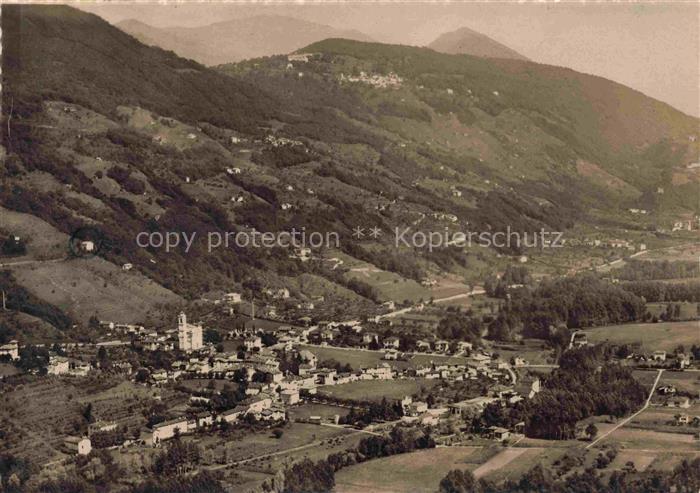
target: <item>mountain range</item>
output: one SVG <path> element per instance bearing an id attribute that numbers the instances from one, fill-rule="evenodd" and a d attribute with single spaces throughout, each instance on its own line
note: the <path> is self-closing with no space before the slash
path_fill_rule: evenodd
<path id="1" fill-rule="evenodd" d="M 133 240 L 141 233 L 196 233 L 200 239 L 213 232 L 288 231 L 292 228 L 338 233 L 347 240 L 358 225 L 379 227 L 386 232 L 408 224 L 428 230 L 531 231 L 602 227 L 638 232 L 683 214 L 697 213 L 698 174 L 687 166 L 698 153 L 697 120 L 629 88 L 601 78 L 521 60 L 438 53 L 431 49 L 338 39 L 319 40 L 289 56 L 273 56 L 210 68 L 141 42 L 98 17 L 66 6 L 3 5 L 3 155 L 0 170 L 0 235 L 19 235 L 28 240 L 28 259 L 38 263 L 30 269 L 16 269 L 16 282 L 37 297 L 82 321 L 92 316 L 142 320 L 164 304 L 193 300 L 212 290 L 260 293 L 266 288 L 287 287 L 298 300 L 322 295 L 331 304 L 317 307 L 315 317 L 368 314 L 384 296 L 341 265 L 365 262 L 419 289 L 419 280 L 449 272 L 472 282 L 497 269 L 503 255 L 521 255 L 519 249 L 440 249 L 433 251 L 396 247 L 388 235 L 370 244 L 350 240 L 318 253 L 319 261 L 299 262 L 288 249 L 209 248 L 199 241 L 189 249 L 140 248 Z M 70 261 L 70 282 L 54 288 L 58 263 L 45 263 L 69 234 L 87 225 L 102 230 L 110 246 L 96 259 Z M 115 306 L 109 286 L 122 286 L 121 301 L 139 308 L 125 311 Z M 644 224 L 626 212 L 633 207 L 651 211 Z"/>
<path id="2" fill-rule="evenodd" d="M 362 41 L 371 41 L 370 37 L 356 30 L 345 30 L 285 16 L 267 15 L 224 21 L 205 26 L 193 27 L 169 27 L 161 28 L 148 25 L 134 19 L 118 22 L 117 27 L 145 44 L 156 46 L 172 51 L 181 56 L 209 66 L 276 54 L 288 53 L 319 40 L 338 37 Z"/>

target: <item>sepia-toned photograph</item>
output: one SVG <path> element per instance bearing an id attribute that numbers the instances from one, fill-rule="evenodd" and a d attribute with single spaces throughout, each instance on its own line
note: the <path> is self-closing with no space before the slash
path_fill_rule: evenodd
<path id="1" fill-rule="evenodd" d="M 700 493 L 700 2 L 607 2 L 235 1 L 231 2 L 133 1 L 14 3 L 0 0 L 0 493 Z"/>

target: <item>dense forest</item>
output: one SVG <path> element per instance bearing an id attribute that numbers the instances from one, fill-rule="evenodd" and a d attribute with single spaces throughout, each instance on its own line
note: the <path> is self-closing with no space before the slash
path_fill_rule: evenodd
<path id="1" fill-rule="evenodd" d="M 609 349 L 601 346 L 567 350 L 560 359 L 560 367 L 543 379 L 543 390 L 530 400 L 519 402 L 509 408 L 504 408 L 498 402 L 488 405 L 481 416 L 474 419 L 470 426 L 477 431 L 493 426 L 513 427 L 516 423 L 524 422 L 526 437 L 560 440 L 571 439 L 577 437 L 577 422 L 591 416 L 606 415 L 621 417 L 641 407 L 649 392 L 634 378 L 628 368 L 606 362 Z"/>
<path id="2" fill-rule="evenodd" d="M 670 282 L 669 281 L 649 281 L 634 281 L 622 283 L 621 287 L 625 290 L 639 297 L 643 297 L 647 302 L 679 302 L 683 301 L 694 302 L 700 301 L 700 281 Z"/>
<path id="3" fill-rule="evenodd" d="M 636 321 L 642 318 L 646 312 L 644 300 L 640 297 L 619 286 L 600 279 L 594 275 L 587 274 L 569 278 L 545 279 L 533 289 L 519 289 L 510 293 L 510 298 L 503 306 L 498 316 L 489 326 L 489 337 L 498 340 L 510 340 L 518 333 L 531 337 L 550 339 L 556 334 L 555 328 L 562 325 L 570 329 L 600 326 Z"/>
<path id="4" fill-rule="evenodd" d="M 670 261 L 666 260 L 658 261 L 646 261 L 634 259 L 630 259 L 625 262 L 625 265 L 619 268 L 611 270 L 610 274 L 618 279 L 626 281 L 661 280 L 700 277 L 700 267 L 696 261 Z"/>

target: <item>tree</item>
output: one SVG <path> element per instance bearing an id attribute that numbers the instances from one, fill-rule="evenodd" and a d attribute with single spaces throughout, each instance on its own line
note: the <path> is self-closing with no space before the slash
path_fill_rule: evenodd
<path id="1" fill-rule="evenodd" d="M 93 422 L 92 409 L 92 403 L 88 403 L 82 411 L 82 415 L 86 423 L 91 423 Z"/>
<path id="2" fill-rule="evenodd" d="M 476 481 L 471 471 L 458 469 L 452 470 L 441 480 L 439 487 L 439 493 L 476 493 L 480 490 Z"/>
<path id="3" fill-rule="evenodd" d="M 590 440 L 592 440 L 596 437 L 598 433 L 598 429 L 594 423 L 590 423 L 586 428 L 585 431 L 588 436 Z"/>

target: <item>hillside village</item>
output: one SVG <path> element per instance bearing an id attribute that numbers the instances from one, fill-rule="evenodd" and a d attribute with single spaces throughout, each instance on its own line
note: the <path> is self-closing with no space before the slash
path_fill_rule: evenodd
<path id="1" fill-rule="evenodd" d="M 209 68 L 133 38 L 96 15 L 59 5 L 3 7 L 3 122 L 0 162 L 0 492 L 26 493 L 334 493 L 391 492 L 450 493 L 679 492 L 700 490 L 700 227 L 697 119 L 609 80 L 531 61 L 499 44 L 486 43 L 505 59 L 444 53 L 421 47 L 326 38 L 296 51 Z M 498 244 L 491 240 L 522 236 L 526 242 Z"/>
<path id="2" fill-rule="evenodd" d="M 392 310 L 366 320 L 338 321 L 298 324 L 246 315 L 255 310 L 240 293 L 231 292 L 196 308 L 206 321 L 192 323 L 185 312 L 179 312 L 175 326 L 158 329 L 104 320 L 92 322 L 100 335 L 95 343 L 73 342 L 24 346 L 13 340 L 0 347 L 0 358 L 27 371 L 28 380 L 6 374 L 4 386 L 9 390 L 42 384 L 77 386 L 108 380 L 133 387 L 126 395 L 152 395 L 140 404 L 153 409 L 138 417 L 130 413 L 114 415 L 107 407 L 99 411 L 88 395 L 82 400 L 92 411 L 81 434 L 58 432 L 43 458 L 42 475 L 48 477 L 80 456 L 91 456 L 97 449 L 125 457 L 156 453 L 176 439 L 212 448 L 238 430 L 256 434 L 272 431 L 280 436 L 300 426 L 362 434 L 385 434 L 396 428 L 430 430 L 431 439 L 441 446 L 459 447 L 467 443 L 515 444 L 526 438 L 525 422 L 494 419 L 491 413 L 510 413 L 541 393 L 547 374 L 557 367 L 542 349 L 528 348 L 519 353 L 516 345 L 506 358 L 495 344 L 477 339 L 470 341 L 437 338 L 411 340 L 393 331 L 395 306 L 386 305 Z M 649 373 L 699 371 L 699 350 L 695 345 L 691 352 L 657 350 L 644 352 L 618 350 L 613 359 L 629 369 Z M 700 395 L 668 385 L 654 385 L 649 398 L 653 406 L 671 409 L 666 426 L 680 427 L 690 431 L 700 426 L 700 416 L 693 415 Z M 198 467 L 237 469 L 255 456 L 222 460 L 206 453 Z M 571 352 L 587 351 L 593 347 L 585 331 L 573 331 L 564 349 Z M 390 393 L 379 401 L 357 396 L 349 388 L 376 388 Z M 372 364 L 347 363 L 323 356 L 328 351 L 353 358 L 355 353 L 372 360 Z M 402 311 L 401 315 L 420 314 L 432 306 L 421 303 Z M 226 317 L 240 320 L 233 329 L 223 330 L 218 326 Z M 583 425 L 574 433 L 585 441 L 589 433 Z M 9 450 L 22 451 L 22 442 L 11 445 Z M 403 394 L 388 390 L 394 387 L 410 389 Z M 273 292 L 283 300 L 289 294 Z"/>

